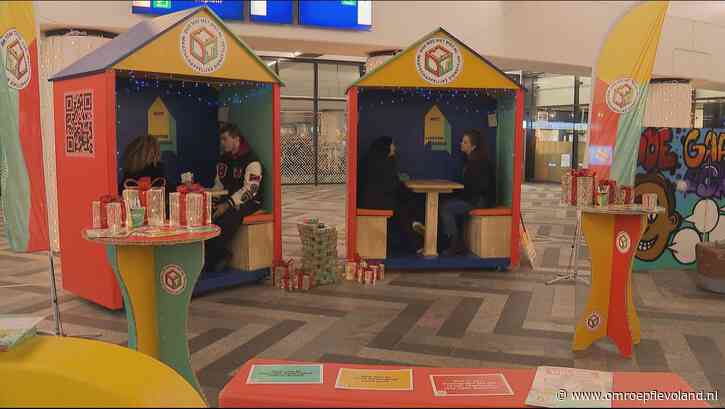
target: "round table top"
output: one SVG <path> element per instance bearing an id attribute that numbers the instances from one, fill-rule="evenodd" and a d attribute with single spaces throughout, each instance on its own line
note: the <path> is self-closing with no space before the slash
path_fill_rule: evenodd
<path id="1" fill-rule="evenodd" d="M 107 245 L 142 246 L 158 246 L 187 244 L 211 239 L 218 236 L 221 232 L 220 227 L 214 224 L 191 229 L 183 227 L 167 227 L 169 226 L 157 227 L 145 226 L 128 231 L 124 229 L 122 234 L 114 236 L 108 236 L 102 235 L 106 231 L 97 229 L 87 229 L 83 231 L 83 237 L 89 241 Z"/>
<path id="2" fill-rule="evenodd" d="M 174 370 L 146 354 L 110 343 L 80 338 L 38 335 L 19 344 L 9 351 L 0 353 L 0 378 L 3 382 L 0 406 L 20 407 L 206 407 L 204 399 L 185 379 Z"/>
<path id="3" fill-rule="evenodd" d="M 646 208 L 639 204 L 630 204 L 628 205 L 620 205 L 598 206 L 579 206 L 578 209 L 585 213 L 603 214 L 626 215 L 643 215 L 657 213 L 662 213 L 666 210 L 662 207 L 656 207 L 653 209 Z"/>

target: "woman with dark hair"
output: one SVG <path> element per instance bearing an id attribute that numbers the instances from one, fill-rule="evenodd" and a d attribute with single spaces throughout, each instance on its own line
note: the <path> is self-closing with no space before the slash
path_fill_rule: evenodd
<path id="1" fill-rule="evenodd" d="M 463 173 L 463 181 L 464 189 L 453 194 L 444 200 L 440 208 L 440 217 L 442 224 L 442 231 L 450 241 L 450 247 L 443 253 L 447 255 L 456 255 L 467 252 L 458 224 L 461 217 L 465 218 L 471 210 L 479 208 L 490 208 L 496 205 L 496 188 L 494 169 L 481 134 L 478 130 L 465 130 L 460 149 L 465 155 L 465 163 Z"/>
<path id="2" fill-rule="evenodd" d="M 422 225 L 415 221 L 420 212 L 419 206 L 416 205 L 416 195 L 402 183 L 399 177 L 396 147 L 392 138 L 383 135 L 374 141 L 367 154 L 363 159 L 358 174 L 359 198 L 358 203 L 361 208 L 371 209 L 394 210 L 394 215 L 390 222 L 397 224 L 402 235 L 402 246 L 405 250 L 413 252 L 422 247 L 423 240 L 421 234 L 414 229 L 413 224 Z"/>

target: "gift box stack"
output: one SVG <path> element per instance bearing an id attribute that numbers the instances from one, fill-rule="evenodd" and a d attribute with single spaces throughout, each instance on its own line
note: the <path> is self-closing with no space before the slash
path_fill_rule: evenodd
<path id="1" fill-rule="evenodd" d="M 359 283 L 366 285 L 375 285 L 376 282 L 384 279 L 385 268 L 383 263 L 377 263 L 363 259 L 356 255 L 353 260 L 346 263 L 345 274 L 345 279 L 349 281 L 356 281 Z"/>
<path id="2" fill-rule="evenodd" d="M 575 206 L 592 206 L 594 202 L 595 192 L 595 175 L 593 171 L 589 169 L 573 169 L 562 176 L 561 181 L 562 195 L 560 203 Z"/>
<path id="3" fill-rule="evenodd" d="M 302 265 L 301 269 L 314 275 L 314 285 L 321 285 L 335 283 L 337 280 L 338 266 L 337 249 L 337 231 L 335 227 L 331 226 L 327 226 L 316 219 L 307 219 L 304 223 L 298 224 L 298 229 L 302 244 L 303 250 Z"/>
<path id="4" fill-rule="evenodd" d="M 271 282 L 272 286 L 288 291 L 306 291 L 314 287 L 314 276 L 311 274 L 297 268 L 297 263 L 293 260 L 289 260 L 273 267 L 271 270 Z"/>

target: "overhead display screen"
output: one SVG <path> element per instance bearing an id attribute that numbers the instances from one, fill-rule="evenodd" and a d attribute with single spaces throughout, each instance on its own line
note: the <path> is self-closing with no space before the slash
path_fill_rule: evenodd
<path id="1" fill-rule="evenodd" d="M 341 29 L 366 30 L 370 30 L 372 23 L 372 2 L 368 0 L 299 0 L 299 24 L 304 25 L 334 28 Z"/>
<path id="2" fill-rule="evenodd" d="M 245 0 L 139 0 L 132 1 L 132 13 L 137 14 L 145 14 L 160 15 L 172 13 L 187 9 L 206 5 L 212 10 L 221 18 L 225 20 L 244 20 L 244 6 Z"/>
<path id="3" fill-rule="evenodd" d="M 293 24 L 293 4 L 292 0 L 250 0 L 250 20 L 253 22 L 277 24 Z"/>

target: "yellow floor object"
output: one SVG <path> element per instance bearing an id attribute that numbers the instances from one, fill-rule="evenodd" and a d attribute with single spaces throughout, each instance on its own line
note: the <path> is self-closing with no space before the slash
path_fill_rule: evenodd
<path id="1" fill-rule="evenodd" d="M 70 337 L 37 336 L 6 352 L 0 352 L 0 407 L 206 407 L 205 401 L 195 388 L 173 369 L 142 353 L 109 343 Z"/>

